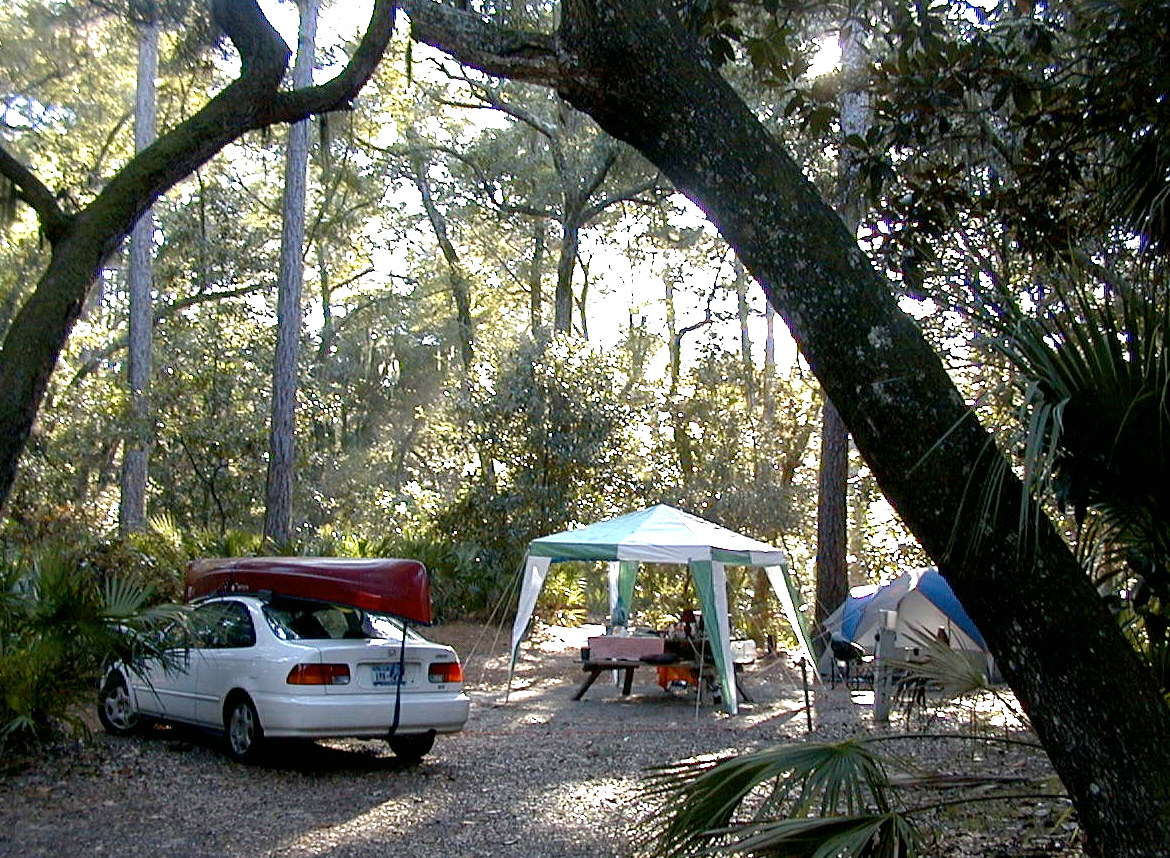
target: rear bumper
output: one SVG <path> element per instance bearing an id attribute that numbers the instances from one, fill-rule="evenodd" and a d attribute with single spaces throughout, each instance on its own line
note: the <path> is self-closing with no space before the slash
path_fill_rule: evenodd
<path id="1" fill-rule="evenodd" d="M 368 737 L 386 737 L 394 718 L 394 696 L 380 693 L 376 695 L 353 694 L 313 696 L 279 695 L 255 695 L 254 701 L 265 736 L 280 738 Z M 459 732 L 468 720 L 470 699 L 463 692 L 428 692 L 402 695 L 397 732 L 407 734 L 433 730 L 440 734 Z"/>

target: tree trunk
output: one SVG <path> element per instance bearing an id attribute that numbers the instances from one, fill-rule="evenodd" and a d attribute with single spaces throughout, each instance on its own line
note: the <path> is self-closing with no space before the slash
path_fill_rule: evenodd
<path id="1" fill-rule="evenodd" d="M 756 388 L 752 352 L 752 346 L 749 326 L 750 310 L 747 296 L 748 280 L 747 271 L 737 258 L 734 264 L 741 358 L 744 375 L 745 397 L 748 413 L 754 416 L 757 402 Z"/>
<path id="2" fill-rule="evenodd" d="M 816 592 L 813 617 L 815 628 L 819 631 L 825 618 L 842 603 L 848 595 L 847 528 L 848 453 L 849 439 L 847 430 L 832 402 L 825 398 L 822 411 L 820 458 L 818 476 L 816 579 Z"/>
<path id="3" fill-rule="evenodd" d="M 446 262 L 452 298 L 455 307 L 463 382 L 461 386 L 465 394 L 470 388 L 470 376 L 474 359 L 474 330 L 471 306 L 471 285 L 460 261 L 458 252 L 451 240 L 446 218 L 435 203 L 426 171 L 427 167 L 420 153 L 416 150 L 411 159 L 415 185 L 419 192 L 426 213 Z"/>
<path id="4" fill-rule="evenodd" d="M 554 301 L 554 332 L 559 333 L 571 333 L 572 327 L 573 295 L 572 286 L 579 245 L 579 225 L 576 221 L 572 212 L 566 211 L 562 225 L 562 236 L 560 245 Z"/>
<path id="5" fill-rule="evenodd" d="M 848 594 L 848 466 L 849 444 L 848 431 L 833 403 L 826 396 L 823 412 L 819 480 L 816 603 L 814 607 L 814 618 L 818 628 L 825 618 L 843 602 Z M 840 121 L 838 175 L 838 209 L 850 234 L 855 236 L 863 213 L 863 198 L 858 187 L 856 153 L 847 141 L 853 135 L 864 135 L 870 124 L 866 74 L 867 60 L 863 44 L 864 28 L 856 7 L 849 10 L 839 36 L 843 71 L 843 84 L 839 99 Z"/>
<path id="6" fill-rule="evenodd" d="M 768 302 L 765 308 L 765 322 L 766 328 L 764 348 L 764 362 L 761 388 L 762 410 L 762 425 L 770 431 L 775 425 L 775 416 L 774 377 L 776 373 L 775 332 L 775 308 Z"/>
<path id="7" fill-rule="evenodd" d="M 296 462 L 295 418 L 301 330 L 303 321 L 302 302 L 305 227 L 310 121 L 304 120 L 289 127 L 284 190 L 280 265 L 278 277 L 277 326 L 273 379 L 269 451 L 266 491 L 265 537 L 276 546 L 289 546 L 293 535 L 293 492 Z M 315 56 L 315 43 L 320 0 L 298 0 L 300 19 L 297 54 L 293 74 L 293 87 L 304 88 L 312 85 Z"/>
<path id="8" fill-rule="evenodd" d="M 123 533 L 142 531 L 146 526 L 146 493 L 149 457 L 153 442 L 152 418 L 150 396 L 153 313 L 151 296 L 153 281 L 152 269 L 154 220 L 152 209 L 148 208 L 136 222 L 130 237 L 128 359 L 128 379 L 130 411 L 123 451 L 120 503 L 120 528 Z M 155 141 L 157 127 L 156 90 L 160 28 L 157 20 L 140 23 L 135 116 L 135 152 L 141 152 Z"/>
<path id="9" fill-rule="evenodd" d="M 687 430 L 685 415 L 679 402 L 681 377 L 681 358 L 682 335 L 677 329 L 676 313 L 674 297 L 674 283 L 669 272 L 664 272 L 663 278 L 665 287 L 666 320 L 669 349 L 669 384 L 667 399 L 675 451 L 684 492 L 690 484 L 694 473 L 694 458 L 691 439 Z"/>
<path id="10" fill-rule="evenodd" d="M 847 228 L 721 76 L 671 12 L 650 0 L 564 0 L 561 28 L 562 55 L 572 57 L 576 67 L 561 77 L 561 94 L 612 134 L 640 150 L 704 210 L 744 261 L 787 322 L 830 400 L 835 403 L 888 498 L 933 558 L 983 632 L 999 664 L 1036 727 L 1098 852 L 1114 857 L 1170 855 L 1170 712 L 1070 550 L 1046 519 L 1027 535 L 1019 531 L 1022 488 L 912 320 L 898 308 L 890 287 L 871 266 Z"/>
<path id="11" fill-rule="evenodd" d="M 543 335 L 542 303 L 543 299 L 542 288 L 543 271 L 546 246 L 545 223 L 540 219 L 533 219 L 533 249 L 528 272 L 530 329 L 533 338 L 539 340 Z"/>

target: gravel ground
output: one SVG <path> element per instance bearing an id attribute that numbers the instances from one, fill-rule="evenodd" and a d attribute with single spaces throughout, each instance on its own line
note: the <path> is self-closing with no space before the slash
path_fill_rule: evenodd
<path id="1" fill-rule="evenodd" d="M 142 737 L 118 739 L 99 734 L 38 760 L 12 765 L 0 781 L 0 856 L 102 855 L 135 856 L 281 856 L 383 856 L 396 853 L 417 858 L 468 856 L 578 858 L 631 855 L 649 807 L 635 793 L 645 768 L 702 754 L 747 750 L 808 734 L 800 675 L 783 659 L 760 660 L 748 673 L 745 683 L 757 701 L 732 718 L 711 706 L 696 707 L 693 692 L 663 692 L 648 669 L 637 671 L 633 695 L 623 699 L 614 685 L 600 679 L 581 702 L 570 700 L 580 677 L 576 655 L 590 629 L 548 629 L 523 655 L 508 703 L 501 700 L 507 671 L 506 642 L 498 633 L 464 623 L 432 629 L 430 638 L 454 644 L 463 656 L 473 708 L 466 731 L 440 739 L 418 767 L 403 767 L 381 742 L 347 741 L 277 745 L 268 761 L 254 767 L 231 764 L 213 737 L 174 728 L 158 727 Z M 1071 846 L 1060 803 L 1012 803 L 990 814 L 986 804 L 969 813 L 939 818 L 938 856 L 1081 855 Z M 1032 752 L 988 749 L 969 742 L 916 742 L 901 748 L 932 772 L 983 770 L 1032 784 L 1049 774 L 1046 759 Z M 816 738 L 837 738 L 871 730 L 871 713 L 862 699 L 839 687 L 814 692 Z M 930 729 L 951 730 L 964 714 L 943 714 Z"/>

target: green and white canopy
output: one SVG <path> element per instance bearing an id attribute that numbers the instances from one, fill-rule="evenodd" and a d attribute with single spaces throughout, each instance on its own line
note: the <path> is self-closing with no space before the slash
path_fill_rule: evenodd
<path id="1" fill-rule="evenodd" d="M 741 565 L 763 567 L 799 642 L 802 656 L 814 664 L 806 633 L 797 610 L 798 594 L 789 578 L 787 558 L 782 550 L 669 506 L 658 505 L 575 530 L 562 532 L 532 540 L 525 560 L 519 605 L 512 632 L 512 660 L 513 666 L 551 563 L 571 560 L 608 561 L 611 615 L 624 614 L 631 606 L 638 563 L 645 562 L 686 564 L 690 570 L 700 601 L 725 706 L 733 715 L 739 707 L 733 675 L 725 565 Z"/>

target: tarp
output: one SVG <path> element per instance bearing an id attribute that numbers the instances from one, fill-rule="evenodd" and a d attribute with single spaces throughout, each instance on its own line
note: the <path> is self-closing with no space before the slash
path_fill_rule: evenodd
<path id="1" fill-rule="evenodd" d="M 831 634 L 857 643 L 870 655 L 874 654 L 877 632 L 881 627 L 883 611 L 896 611 L 898 617 L 896 629 L 899 639 L 908 641 L 910 634 L 934 636 L 940 628 L 945 630 L 953 649 L 982 652 L 990 660 L 990 655 L 983 637 L 943 577 L 933 568 L 910 570 L 884 586 L 870 585 L 852 588 L 845 602 L 824 621 L 824 630 Z M 822 656 L 821 672 L 827 674 L 831 653 Z"/>
<path id="2" fill-rule="evenodd" d="M 807 636 L 797 609 L 798 594 L 789 577 L 787 557 L 781 549 L 666 505 L 658 505 L 581 528 L 534 539 L 529 545 L 522 575 L 520 599 L 512 635 L 512 661 L 513 667 L 551 563 L 570 560 L 608 561 L 611 617 L 630 611 L 637 565 L 642 562 L 682 564 L 688 565 L 699 597 L 726 710 L 734 714 L 739 708 L 733 674 L 725 565 L 763 566 L 799 642 L 802 656 L 814 664 Z"/>

